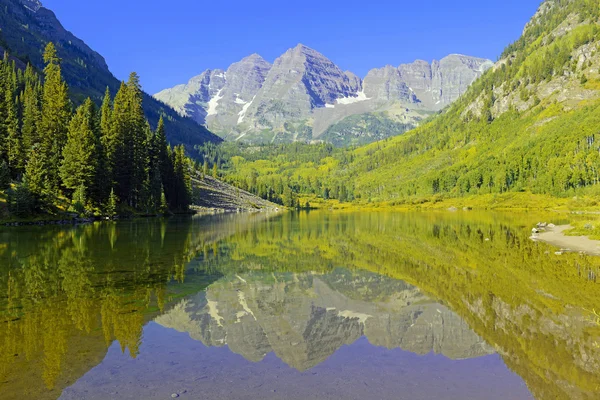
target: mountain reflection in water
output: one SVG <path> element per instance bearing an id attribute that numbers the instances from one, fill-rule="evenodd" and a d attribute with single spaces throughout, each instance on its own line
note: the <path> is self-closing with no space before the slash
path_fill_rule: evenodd
<path id="1" fill-rule="evenodd" d="M 454 359 L 482 356 L 494 352 L 455 313 L 431 300 L 414 287 L 403 282 L 364 272 L 353 274 L 346 270 L 339 269 L 327 274 L 270 274 L 256 273 L 232 276 L 214 283 L 207 290 L 182 301 L 155 321 L 161 325 L 190 333 L 191 337 L 209 346 L 221 346 L 225 345 L 248 360 L 258 362 L 270 351 L 287 364 L 300 371 L 308 370 L 325 360 L 344 344 L 350 344 L 365 335 L 371 344 L 388 348 L 399 348 L 423 355 L 433 351 Z"/>
<path id="2" fill-rule="evenodd" d="M 182 385 L 196 382 L 218 398 L 217 390 L 239 388 L 236 384 L 202 385 L 202 376 L 209 380 L 248 364 L 237 380 L 250 382 L 280 361 L 292 368 L 279 383 L 300 396 L 325 394 L 325 383 L 310 373 L 328 367 L 330 381 L 348 380 L 347 396 L 358 396 L 361 391 L 351 386 L 376 369 L 381 379 L 379 398 L 397 398 L 397 391 L 410 387 L 414 398 L 425 398 L 437 385 L 411 387 L 420 378 L 395 362 L 409 362 L 420 375 L 440 374 L 456 384 L 457 398 L 486 398 L 508 385 L 515 391 L 504 393 L 511 398 L 529 398 L 526 388 L 510 376 L 515 372 L 536 399 L 596 399 L 600 392 L 600 329 L 588 316 L 600 303 L 600 292 L 596 280 L 600 259 L 576 254 L 554 255 L 553 248 L 528 240 L 530 227 L 541 218 L 515 214 L 319 213 L 236 215 L 183 219 L 109 223 L 72 227 L 28 227 L 0 230 L 0 399 L 113 398 L 135 398 L 152 386 L 157 399 L 171 389 L 149 378 L 161 370 L 161 361 L 177 354 L 172 363 L 186 359 L 185 349 L 168 347 L 185 343 L 190 353 L 208 357 L 207 365 L 181 364 Z M 252 399 L 253 388 L 221 395 Z M 282 394 L 280 388 L 270 398 L 294 398 L 293 392 Z M 114 366 L 127 364 L 128 372 Z M 361 366 L 360 359 L 375 363 Z"/>

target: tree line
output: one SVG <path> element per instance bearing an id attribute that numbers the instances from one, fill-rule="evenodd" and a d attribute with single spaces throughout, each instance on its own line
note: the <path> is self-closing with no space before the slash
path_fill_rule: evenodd
<path id="1" fill-rule="evenodd" d="M 0 64 L 0 190 L 6 191 L 9 211 L 18 216 L 52 212 L 67 207 L 77 212 L 113 216 L 118 213 L 137 213 L 154 214 L 167 211 L 186 211 L 191 201 L 190 160 L 186 157 L 184 146 L 171 147 L 168 143 L 162 117 L 153 131 L 144 115 L 142 104 L 143 94 L 138 76 L 134 71 L 112 99 L 108 87 L 100 109 L 88 98 L 74 110 L 69 97 L 69 89 L 61 74 L 61 61 L 53 44 L 49 42 L 44 53 L 45 67 L 42 78 L 30 64 L 23 70 L 6 53 Z"/>
<path id="2" fill-rule="evenodd" d="M 250 145 L 237 142 L 225 142 L 220 144 L 208 143 L 196 147 L 199 163 L 203 163 L 203 170 L 206 175 L 212 167 L 213 176 L 221 175 L 222 179 L 235 186 L 275 203 L 294 208 L 310 208 L 310 204 L 300 198 L 312 198 L 335 199 L 342 202 L 355 200 L 353 183 L 338 179 L 334 170 L 354 160 L 350 149 L 335 148 L 331 143 L 308 144 L 297 142 L 288 144 Z"/>

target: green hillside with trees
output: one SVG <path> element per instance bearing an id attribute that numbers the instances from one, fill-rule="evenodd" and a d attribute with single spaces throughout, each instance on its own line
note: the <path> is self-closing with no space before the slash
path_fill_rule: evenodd
<path id="1" fill-rule="evenodd" d="M 132 73 L 127 83 L 123 83 L 113 101 L 108 88 L 100 110 L 89 97 L 73 113 L 68 86 L 62 77 L 61 62 L 54 45 L 49 43 L 43 56 L 46 65 L 42 79 L 29 64 L 25 70 L 16 67 L 16 62 L 6 55 L 0 63 L 0 141 L 0 191 L 6 204 L 2 211 L 4 217 L 30 217 L 37 214 L 55 214 L 69 209 L 79 214 L 113 216 L 118 213 L 156 214 L 169 210 L 186 211 L 191 200 L 190 160 L 186 157 L 183 145 L 172 148 L 168 145 L 163 119 L 159 121 L 157 129 L 153 131 L 145 117 L 142 105 L 143 97 L 137 74 Z"/>

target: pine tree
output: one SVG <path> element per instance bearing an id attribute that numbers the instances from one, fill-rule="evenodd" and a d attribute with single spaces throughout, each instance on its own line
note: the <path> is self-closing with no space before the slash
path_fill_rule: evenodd
<path id="1" fill-rule="evenodd" d="M 6 121 L 7 135 L 6 142 L 7 156 L 11 172 L 14 177 L 18 176 L 23 172 L 26 162 L 18 116 L 18 103 L 12 99 L 11 93 L 7 92 L 6 99 L 8 112 Z"/>
<path id="2" fill-rule="evenodd" d="M 25 153 L 25 158 L 29 158 L 29 153 L 35 144 L 39 143 L 40 138 L 38 132 L 38 128 L 40 124 L 41 115 L 39 97 L 39 79 L 36 84 L 35 84 L 27 80 L 23 97 L 23 113 L 22 136 L 23 146 Z M 30 68 L 29 66 L 25 76 Z"/>
<path id="3" fill-rule="evenodd" d="M 106 138 L 106 149 L 107 157 L 112 174 L 115 194 L 121 201 L 128 202 L 131 190 L 131 175 L 132 161 L 130 158 L 127 143 L 129 133 L 127 87 L 123 81 L 121 86 L 114 99 L 110 133 Z"/>
<path id="4" fill-rule="evenodd" d="M 112 138 L 112 102 L 109 88 L 107 86 L 100 111 L 100 128 L 98 133 L 100 134 L 100 152 L 98 161 L 97 188 L 99 198 L 105 200 L 109 193 L 109 189 L 114 185 L 112 158 L 115 152 L 114 146 L 116 142 Z"/>
<path id="5" fill-rule="evenodd" d="M 112 119 L 112 112 L 111 103 L 112 103 L 110 91 L 107 86 L 101 107 L 101 114 L 100 119 L 101 117 L 100 127 L 103 138 L 107 138 L 110 136 Z"/>
<path id="6" fill-rule="evenodd" d="M 184 211 L 188 209 L 191 202 L 191 180 L 188 161 L 185 155 L 185 148 L 181 145 L 175 147 L 172 154 L 173 164 L 173 172 L 174 180 L 172 198 L 170 203 L 172 208 L 177 210 Z"/>
<path id="7" fill-rule="evenodd" d="M 41 120 L 39 129 L 42 147 L 41 154 L 46 171 L 47 188 L 56 195 L 60 185 L 59 167 L 62 159 L 62 149 L 66 142 L 71 109 L 68 94 L 68 88 L 61 75 L 60 59 L 53 44 L 49 43 L 45 49 L 44 58 L 46 65 L 44 72 L 45 77 L 44 82 Z"/>
<path id="8" fill-rule="evenodd" d="M 86 195 L 87 189 L 85 185 L 81 184 L 74 192 L 72 198 L 72 206 L 73 210 L 79 214 L 84 214 L 86 209 L 87 197 Z"/>
<path id="9" fill-rule="evenodd" d="M 146 166 L 147 155 L 146 140 L 146 127 L 147 123 L 144 116 L 142 101 L 143 101 L 143 94 L 137 73 L 132 72 L 127 83 L 129 107 L 129 130 L 130 138 L 129 138 L 132 161 L 132 183 L 131 204 L 135 207 L 139 207 L 147 203 L 146 192 L 143 187 L 147 181 L 148 172 Z"/>
<path id="10" fill-rule="evenodd" d="M 111 189 L 108 199 L 106 207 L 106 213 L 108 217 L 112 219 L 116 216 L 118 199 L 114 191 L 114 189 Z"/>
<path id="11" fill-rule="evenodd" d="M 163 118 L 161 116 L 155 133 L 156 139 L 155 138 L 156 143 L 157 159 L 160 171 L 163 191 L 167 201 L 170 205 L 171 199 L 171 194 L 173 191 L 173 166 L 168 142 Z"/>
<path id="12" fill-rule="evenodd" d="M 79 189 L 83 190 L 83 195 L 87 197 L 94 195 L 98 196 L 93 200 L 98 203 L 101 201 L 96 191 L 95 182 L 98 177 L 98 164 L 100 149 L 99 137 L 96 119 L 95 106 L 89 97 L 77 110 L 69 125 L 68 139 L 62 153 L 62 163 L 60 167 L 60 174 L 64 186 L 68 189 L 74 190 Z"/>
<path id="13" fill-rule="evenodd" d="M 159 158 L 160 154 L 158 139 L 156 132 L 152 132 L 148 125 L 147 130 L 146 146 L 148 153 L 147 169 L 148 171 L 148 192 L 149 198 L 148 202 L 151 212 L 155 212 L 159 210 L 161 202 L 161 196 L 163 192 L 163 188 Z"/>
<path id="14" fill-rule="evenodd" d="M 46 186 L 46 170 L 43 157 L 42 152 L 39 146 L 35 146 L 30 153 L 30 156 L 26 166 L 23 181 L 26 185 L 31 193 L 39 198 L 44 197 Z"/>

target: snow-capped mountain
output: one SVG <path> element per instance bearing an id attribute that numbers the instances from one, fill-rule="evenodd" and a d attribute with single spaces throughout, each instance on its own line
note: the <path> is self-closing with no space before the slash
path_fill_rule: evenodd
<path id="1" fill-rule="evenodd" d="M 232 65 L 226 70 L 208 70 L 193 78 L 188 83 L 158 92 L 154 97 L 209 128 L 226 139 L 253 142 L 279 142 L 328 140 L 327 130 L 347 117 L 376 112 L 386 112 L 386 117 L 409 128 L 417 125 L 419 120 L 451 103 L 466 91 L 467 87 L 494 63 L 488 60 L 460 55 L 451 55 L 431 64 L 420 60 L 397 67 L 389 66 L 371 70 L 363 80 L 351 72 L 343 71 L 325 56 L 309 47 L 299 44 L 276 59 L 272 65 L 255 53 Z"/>

